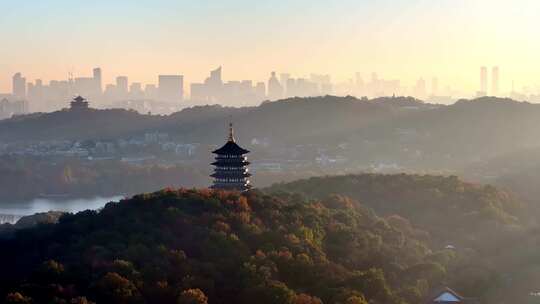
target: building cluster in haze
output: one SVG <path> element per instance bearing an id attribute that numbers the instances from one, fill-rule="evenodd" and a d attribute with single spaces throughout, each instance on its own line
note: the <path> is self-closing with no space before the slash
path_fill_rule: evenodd
<path id="1" fill-rule="evenodd" d="M 104 85 L 101 68 L 95 68 L 91 77 L 75 77 L 70 76 L 65 80 L 51 80 L 47 85 L 40 79 L 29 81 L 20 73 L 16 73 L 12 79 L 12 93 L 0 96 L 11 102 L 24 101 L 24 110 L 11 112 L 11 114 L 20 114 L 28 111 L 35 112 L 41 112 L 62 109 L 76 95 L 83 96 L 92 102 L 92 106 L 107 108 L 115 107 L 132 109 L 142 112 L 169 113 L 187 106 L 211 104 L 218 104 L 242 106 L 256 105 L 266 100 L 275 100 L 288 97 L 301 97 L 325 95 L 335 93 L 329 75 L 322 75 L 312 74 L 310 78 L 294 78 L 284 72 L 278 76 L 273 71 L 267 82 L 254 82 L 250 80 L 223 80 L 221 66 L 211 72 L 204 82 L 190 84 L 190 96 L 188 97 L 184 89 L 184 75 L 158 75 L 157 84 L 143 84 L 139 82 L 129 82 L 128 76 L 118 76 L 113 84 Z"/>
<path id="2" fill-rule="evenodd" d="M 493 96 L 499 96 L 499 67 L 496 66 L 492 68 L 491 75 L 491 81 L 492 79 L 491 87 L 489 87 L 488 82 L 488 68 L 483 65 L 480 69 L 480 89 L 477 93 L 477 97 L 482 97 L 490 95 Z"/>
<path id="3" fill-rule="evenodd" d="M 101 68 L 94 68 L 91 77 L 74 77 L 70 74 L 66 80 L 51 80 L 47 85 L 40 79 L 29 81 L 19 72 L 12 76 L 12 94 L 0 94 L 0 119 L 30 112 L 46 112 L 65 108 L 68 102 L 76 95 L 80 95 L 92 102 L 93 107 L 102 108 L 123 108 L 132 109 L 142 113 L 148 112 L 166 114 L 194 105 L 219 104 L 235 106 L 250 106 L 257 105 L 266 100 L 275 100 L 292 97 L 305 97 L 327 95 L 366 97 L 396 96 L 412 96 L 429 102 L 449 104 L 462 97 L 501 96 L 499 67 L 491 68 L 491 78 L 487 67 L 481 67 L 479 88 L 475 95 L 468 96 L 449 87 L 440 85 L 438 78 L 434 77 L 427 81 L 423 78 L 418 79 L 414 85 L 409 87 L 405 86 L 397 79 L 382 79 L 374 72 L 368 79 L 363 79 L 361 74 L 357 73 L 354 78 L 343 82 L 333 83 L 330 74 L 313 74 L 304 78 L 294 78 L 288 73 L 271 72 L 266 82 L 255 82 L 251 80 L 224 80 L 222 76 L 224 70 L 220 67 L 211 71 L 209 76 L 202 82 L 184 86 L 184 75 L 158 75 L 156 84 L 143 84 L 139 82 L 130 82 L 128 76 L 117 76 L 113 84 L 104 84 Z M 540 101 L 540 94 L 535 95 L 525 87 L 523 93 L 517 93 L 513 87 L 511 92 L 504 95 L 519 100 Z M 185 89 L 189 86 L 189 95 Z"/>
<path id="4" fill-rule="evenodd" d="M 160 102 L 164 104 L 177 104 L 183 100 L 183 75 L 158 75 L 158 85 L 149 84 L 143 88 L 141 83 L 135 82 L 130 83 L 127 76 L 117 76 L 114 84 L 103 85 L 101 68 L 95 68 L 91 77 L 70 77 L 66 80 L 51 80 L 46 86 L 40 78 L 33 82 L 27 81 L 19 72 L 12 77 L 13 87 L 11 96 L 3 96 L 7 99 L 27 101 L 30 111 L 35 112 L 56 110 L 66 107 L 68 101 L 72 99 L 74 95 L 80 95 L 92 101 L 94 106 L 131 108 L 145 112 L 150 111 L 154 108 L 158 108 Z"/>

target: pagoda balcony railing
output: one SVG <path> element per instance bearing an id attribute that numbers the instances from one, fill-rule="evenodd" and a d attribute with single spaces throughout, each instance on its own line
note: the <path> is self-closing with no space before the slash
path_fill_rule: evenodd
<path id="1" fill-rule="evenodd" d="M 242 160 L 247 161 L 247 157 L 246 156 L 232 155 L 219 155 L 214 158 L 217 160 L 222 160 L 226 161 L 230 160 L 233 161 Z"/>
<path id="2" fill-rule="evenodd" d="M 234 183 L 234 184 L 238 183 L 242 183 L 249 184 L 250 182 L 248 179 L 244 178 L 215 178 L 214 181 L 215 184 L 229 184 Z"/>
<path id="3" fill-rule="evenodd" d="M 252 187 L 249 183 L 241 184 L 220 184 L 216 183 L 210 188 L 217 189 L 223 189 L 236 190 L 245 191 L 251 189 Z"/>
<path id="4" fill-rule="evenodd" d="M 218 178 L 232 179 L 237 178 L 247 178 L 253 175 L 247 172 L 232 173 L 218 172 L 213 173 L 215 174 L 210 175 L 211 177 Z"/>
<path id="5" fill-rule="evenodd" d="M 250 162 L 243 160 L 237 160 L 233 161 L 231 160 L 227 160 L 227 161 L 219 159 L 212 163 L 212 165 L 217 166 L 228 166 L 226 165 L 235 166 L 246 166 L 250 164 Z"/>
<path id="6" fill-rule="evenodd" d="M 246 167 L 216 167 L 214 171 L 219 172 L 217 171 L 229 172 L 233 171 L 238 172 L 247 172 L 250 170 Z"/>

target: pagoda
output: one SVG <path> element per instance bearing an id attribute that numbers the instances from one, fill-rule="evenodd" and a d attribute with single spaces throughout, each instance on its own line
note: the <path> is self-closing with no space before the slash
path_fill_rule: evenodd
<path id="1" fill-rule="evenodd" d="M 89 108 L 89 104 L 87 100 L 81 96 L 80 95 L 76 97 L 70 102 L 70 106 L 71 110 L 86 110 Z"/>
<path id="2" fill-rule="evenodd" d="M 250 164 L 244 155 L 251 152 L 240 147 L 235 141 L 232 123 L 229 126 L 229 134 L 228 139 L 224 146 L 212 152 L 212 153 L 216 154 L 215 161 L 211 164 L 215 166 L 214 173 L 210 176 L 214 178 L 213 184 L 210 188 L 215 189 L 246 191 L 252 187 L 248 178 L 252 175 L 248 171 L 247 166 Z"/>

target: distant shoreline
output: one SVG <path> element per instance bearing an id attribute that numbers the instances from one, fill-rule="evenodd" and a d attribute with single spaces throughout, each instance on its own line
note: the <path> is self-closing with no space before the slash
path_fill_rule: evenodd
<path id="1" fill-rule="evenodd" d="M 100 193 L 98 194 L 89 195 L 69 194 L 41 194 L 36 196 L 22 197 L 4 197 L 0 198 L 0 206 L 8 204 L 16 204 L 29 202 L 37 200 L 46 200 L 62 202 L 73 200 L 87 200 L 104 198 L 113 197 L 127 197 L 131 195 L 125 193 L 117 194 L 112 194 L 108 193 L 106 194 Z"/>

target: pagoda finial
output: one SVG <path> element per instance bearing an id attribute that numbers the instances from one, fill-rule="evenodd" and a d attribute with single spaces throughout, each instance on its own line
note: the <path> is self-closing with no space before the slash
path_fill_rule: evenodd
<path id="1" fill-rule="evenodd" d="M 231 121 L 229 124 L 229 130 L 228 141 L 231 142 L 235 142 L 234 135 L 233 123 Z"/>

